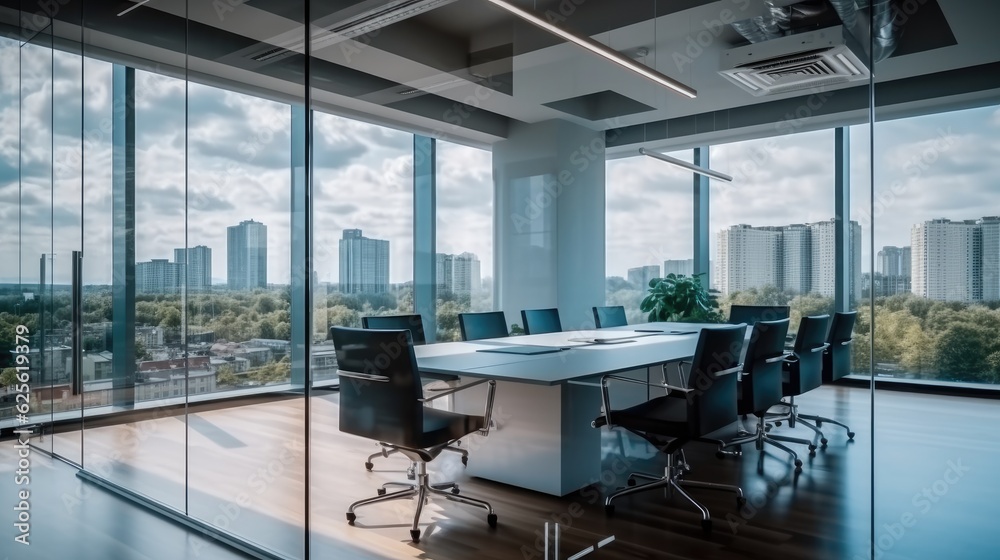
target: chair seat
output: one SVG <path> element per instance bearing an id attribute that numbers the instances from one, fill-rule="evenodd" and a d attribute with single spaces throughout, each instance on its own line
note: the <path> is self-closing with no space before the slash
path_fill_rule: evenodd
<path id="1" fill-rule="evenodd" d="M 622 410 L 612 412 L 615 424 L 627 429 L 632 430 L 675 437 L 688 436 L 687 409 L 687 400 L 670 396 L 661 396 Z"/>
<path id="2" fill-rule="evenodd" d="M 429 448 L 445 444 L 468 435 L 486 427 L 483 416 L 468 415 L 425 407 L 423 414 L 423 432 L 420 436 L 419 447 Z"/>

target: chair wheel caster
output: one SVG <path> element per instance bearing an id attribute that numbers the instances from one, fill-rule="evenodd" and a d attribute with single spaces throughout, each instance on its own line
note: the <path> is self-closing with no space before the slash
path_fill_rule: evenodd
<path id="1" fill-rule="evenodd" d="M 407 479 L 410 480 L 415 480 L 415 473 L 412 469 L 408 469 L 407 472 Z"/>
<path id="2" fill-rule="evenodd" d="M 742 496 L 738 496 L 736 499 L 737 507 L 737 509 L 741 509 L 745 506 L 747 502 L 746 498 Z"/>
<path id="3" fill-rule="evenodd" d="M 487 519 L 490 528 L 495 528 L 497 527 L 498 519 L 496 514 L 488 514 Z"/>
<path id="4" fill-rule="evenodd" d="M 705 533 L 710 533 L 712 530 L 712 522 L 710 519 L 706 519 L 701 521 L 702 528 Z"/>
<path id="5" fill-rule="evenodd" d="M 352 512 L 347 512 L 346 515 L 347 520 L 350 525 L 354 525 L 354 523 L 356 519 L 356 514 Z"/>
<path id="6" fill-rule="evenodd" d="M 626 482 L 627 486 L 632 487 L 634 487 L 636 484 L 636 480 L 633 478 L 628 478 Z"/>
<path id="7" fill-rule="evenodd" d="M 847 434 L 849 440 L 853 440 L 855 436 L 855 432 L 851 431 L 850 430 Z"/>
<path id="8" fill-rule="evenodd" d="M 820 440 L 821 444 L 825 447 L 828 443 L 828 439 L 824 437 Z"/>
<path id="9" fill-rule="evenodd" d="M 414 543 L 419 543 L 421 530 L 420 532 L 419 528 L 418 530 L 410 530 L 411 540 Z"/>
<path id="10" fill-rule="evenodd" d="M 776 426 L 780 427 L 782 424 L 782 422 L 781 421 L 777 421 L 773 424 Z"/>
<path id="11" fill-rule="evenodd" d="M 810 444 L 809 446 L 808 444 L 808 449 L 811 454 L 814 453 L 817 447 L 815 444 Z"/>
<path id="12" fill-rule="evenodd" d="M 460 491 L 460 489 L 458 485 L 456 485 L 451 489 L 451 493 L 454 495 L 459 495 Z"/>
<path id="13" fill-rule="evenodd" d="M 378 488 L 377 491 L 377 495 L 380 496 L 384 496 L 386 493 L 386 489 L 384 488 Z"/>
<path id="14" fill-rule="evenodd" d="M 605 509 L 605 512 L 606 516 L 613 516 L 615 511 L 615 506 L 613 505 L 606 505 L 604 509 Z"/>
<path id="15" fill-rule="evenodd" d="M 371 462 L 365 462 L 365 464 L 364 465 L 366 470 L 370 472 L 371 471 L 373 470 L 374 464 Z"/>
<path id="16" fill-rule="evenodd" d="M 801 469 L 803 464 L 803 462 L 799 459 L 795 459 L 794 461 L 794 465 L 796 468 L 797 469 Z"/>
<path id="17" fill-rule="evenodd" d="M 817 427 L 823 426 L 822 425 L 822 421 L 820 420 L 816 420 L 815 423 Z"/>
<path id="18" fill-rule="evenodd" d="M 461 461 L 464 467 L 468 465 L 468 457 L 463 455 L 461 458 Z"/>

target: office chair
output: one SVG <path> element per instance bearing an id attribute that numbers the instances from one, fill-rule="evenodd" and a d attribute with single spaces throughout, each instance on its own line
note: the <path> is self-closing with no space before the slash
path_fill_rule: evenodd
<path id="1" fill-rule="evenodd" d="M 683 386 L 672 386 L 665 383 L 649 383 L 626 377 L 610 374 L 602 376 L 601 387 L 604 413 L 593 422 L 592 426 L 621 427 L 645 439 L 667 455 L 667 464 L 663 477 L 634 471 L 627 479 L 628 487 L 609 494 L 605 500 L 606 515 L 613 515 L 615 500 L 625 495 L 661 488 L 678 493 L 701 511 L 703 529 L 710 532 L 712 524 L 709 511 L 686 492 L 687 487 L 730 491 L 736 494 L 738 508 L 745 504 L 742 490 L 736 486 L 687 480 L 684 476 L 691 469 L 684 456 L 683 446 L 694 440 L 718 443 L 718 439 L 708 439 L 709 435 L 735 423 L 737 419 L 736 392 L 737 374 L 741 369 L 739 362 L 746 330 L 745 324 L 702 329 L 692 361 L 688 362 L 690 369 Z M 681 392 L 687 398 L 675 398 L 670 395 L 660 396 L 623 410 L 611 410 L 608 383 L 613 380 L 647 385 L 651 387 Z M 652 481 L 635 487 L 636 478 Z"/>
<path id="2" fill-rule="evenodd" d="M 549 309 L 521 310 L 522 324 L 526 335 L 561 332 L 562 330 L 558 309 L 554 308 Z"/>
<path id="3" fill-rule="evenodd" d="M 405 329 L 410 331 L 414 346 L 426 344 L 421 314 L 412 315 L 376 316 L 362 317 L 362 325 L 364 329 L 390 329 L 394 330 Z M 382 446 L 380 451 L 369 456 L 365 463 L 366 470 L 372 471 L 374 467 L 373 460 L 379 457 L 387 458 L 391 455 L 399 453 L 399 450 Z M 453 446 L 446 450 L 458 453 L 462 456 L 463 465 L 468 463 L 468 453 L 463 449 Z M 415 465 L 411 464 L 406 473 L 408 479 L 415 479 Z M 461 443 L 456 441 L 456 445 Z"/>
<path id="4" fill-rule="evenodd" d="M 624 308 L 623 306 L 603 306 L 599 307 L 595 306 L 593 310 L 596 328 L 603 328 L 620 326 L 624 326 L 628 324 Z"/>
<path id="5" fill-rule="evenodd" d="M 727 322 L 731 324 L 739 324 L 744 323 L 751 327 L 758 321 L 775 321 L 789 318 L 790 306 L 745 305 L 739 305 L 733 304 L 730 309 L 730 316 Z"/>
<path id="6" fill-rule="evenodd" d="M 825 384 L 833 383 L 851 373 L 851 352 L 850 345 L 853 340 L 852 335 L 857 316 L 857 311 L 835 313 L 831 325 L 828 340 L 829 347 L 823 352 L 822 381 Z M 814 421 L 817 427 L 821 427 L 824 421 L 844 428 L 847 432 L 848 439 L 853 440 L 855 433 L 845 424 L 835 420 L 819 416 L 800 414 L 800 418 Z"/>
<path id="7" fill-rule="evenodd" d="M 463 341 L 471 341 L 483 339 L 494 338 L 508 337 L 509 334 L 505 316 L 502 311 L 495 311 L 493 312 L 471 313 L 460 313 L 458 316 L 461 334 Z"/>
<path id="8" fill-rule="evenodd" d="M 489 527 L 496 527 L 498 517 L 488 502 L 459 495 L 458 485 L 454 483 L 430 484 L 426 464 L 433 460 L 453 442 L 472 433 L 478 433 L 485 436 L 490 432 L 496 381 L 485 379 L 440 391 L 432 397 L 424 399 L 410 330 L 366 330 L 332 326 L 332 333 L 341 378 L 350 381 L 340 386 L 340 431 L 375 440 L 400 452 L 416 464 L 417 479 L 415 483 L 386 483 L 377 491 L 378 496 L 351 503 L 346 514 L 348 522 L 353 525 L 356 519 L 355 510 L 366 505 L 416 496 L 416 509 L 410 533 L 413 542 L 420 542 L 419 520 L 425 500 L 430 494 L 443 496 L 449 500 L 486 509 Z M 484 383 L 488 384 L 484 416 L 475 416 L 439 410 L 424 405 L 429 402 Z M 387 494 L 389 486 L 404 488 Z"/>
<path id="9" fill-rule="evenodd" d="M 782 399 L 782 362 L 791 354 L 784 351 L 784 346 L 790 319 L 782 319 L 775 321 L 758 321 L 754 325 L 744 359 L 742 378 L 739 382 L 737 390 L 738 394 L 737 411 L 744 418 L 749 414 L 754 414 L 758 418 L 755 432 L 727 442 L 719 450 L 720 455 L 728 454 L 724 449 L 730 447 L 740 447 L 744 444 L 754 442 L 757 451 L 763 451 L 765 444 L 769 444 L 790 454 L 797 469 L 801 469 L 802 463 L 796 452 L 778 441 L 778 436 L 772 436 L 768 431 L 765 420 L 766 413 L 770 407 L 780 404 Z M 786 438 L 784 440 L 811 446 L 810 440 Z M 740 455 L 741 451 L 737 450 L 731 454 Z"/>
<path id="10" fill-rule="evenodd" d="M 822 370 L 823 354 L 829 346 L 826 340 L 830 322 L 829 314 L 815 316 L 803 317 L 800 322 L 793 349 L 792 355 L 786 358 L 783 363 L 783 381 L 782 392 L 784 397 L 789 397 L 789 401 L 779 404 L 788 408 L 788 413 L 778 415 L 775 425 L 780 426 L 782 420 L 787 420 L 790 427 L 794 428 L 798 422 L 814 431 L 822 445 L 827 445 L 827 440 L 819 428 L 803 419 L 798 412 L 798 407 L 794 401 L 795 397 L 818 388 L 822 383 Z M 773 435 L 772 438 L 787 441 L 797 441 L 791 438 Z M 813 442 L 809 447 L 810 455 L 814 454 L 816 446 Z"/>
<path id="11" fill-rule="evenodd" d="M 393 329 L 391 330 L 405 329 L 410 330 L 414 346 L 427 344 L 421 315 L 417 314 L 412 315 L 374 316 L 368 316 L 362 317 L 362 327 L 365 329 Z"/>

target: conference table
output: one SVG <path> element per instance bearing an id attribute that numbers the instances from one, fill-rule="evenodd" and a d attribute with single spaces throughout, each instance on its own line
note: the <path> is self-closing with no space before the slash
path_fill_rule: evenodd
<path id="1" fill-rule="evenodd" d="M 601 434 L 590 424 L 601 412 L 600 377 L 613 372 L 647 382 L 652 366 L 689 359 L 694 353 L 701 329 L 721 326 L 716 324 L 674 323 L 649 323 L 638 325 L 427 345 L 414 348 L 421 373 L 455 376 L 460 380 L 489 378 L 497 381 L 493 418 L 495 424 L 488 437 L 473 436 L 462 441 L 470 451 L 469 475 L 562 497 L 601 480 Z M 482 415 L 487 387 L 480 385 L 452 395 L 451 410 Z M 613 386 L 612 408 L 639 403 L 661 389 L 626 383 Z M 658 367 L 652 380 L 661 380 Z"/>

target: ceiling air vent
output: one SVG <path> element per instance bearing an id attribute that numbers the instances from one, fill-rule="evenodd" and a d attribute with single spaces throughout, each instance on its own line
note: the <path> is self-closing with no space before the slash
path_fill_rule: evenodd
<path id="1" fill-rule="evenodd" d="M 725 51 L 722 55 L 720 75 L 757 97 L 807 89 L 823 88 L 849 82 L 868 80 L 869 74 L 867 66 L 862 62 L 864 55 L 858 56 L 862 51 L 852 45 L 852 41 L 845 33 L 842 25 L 820 30 L 788 36 Z"/>

